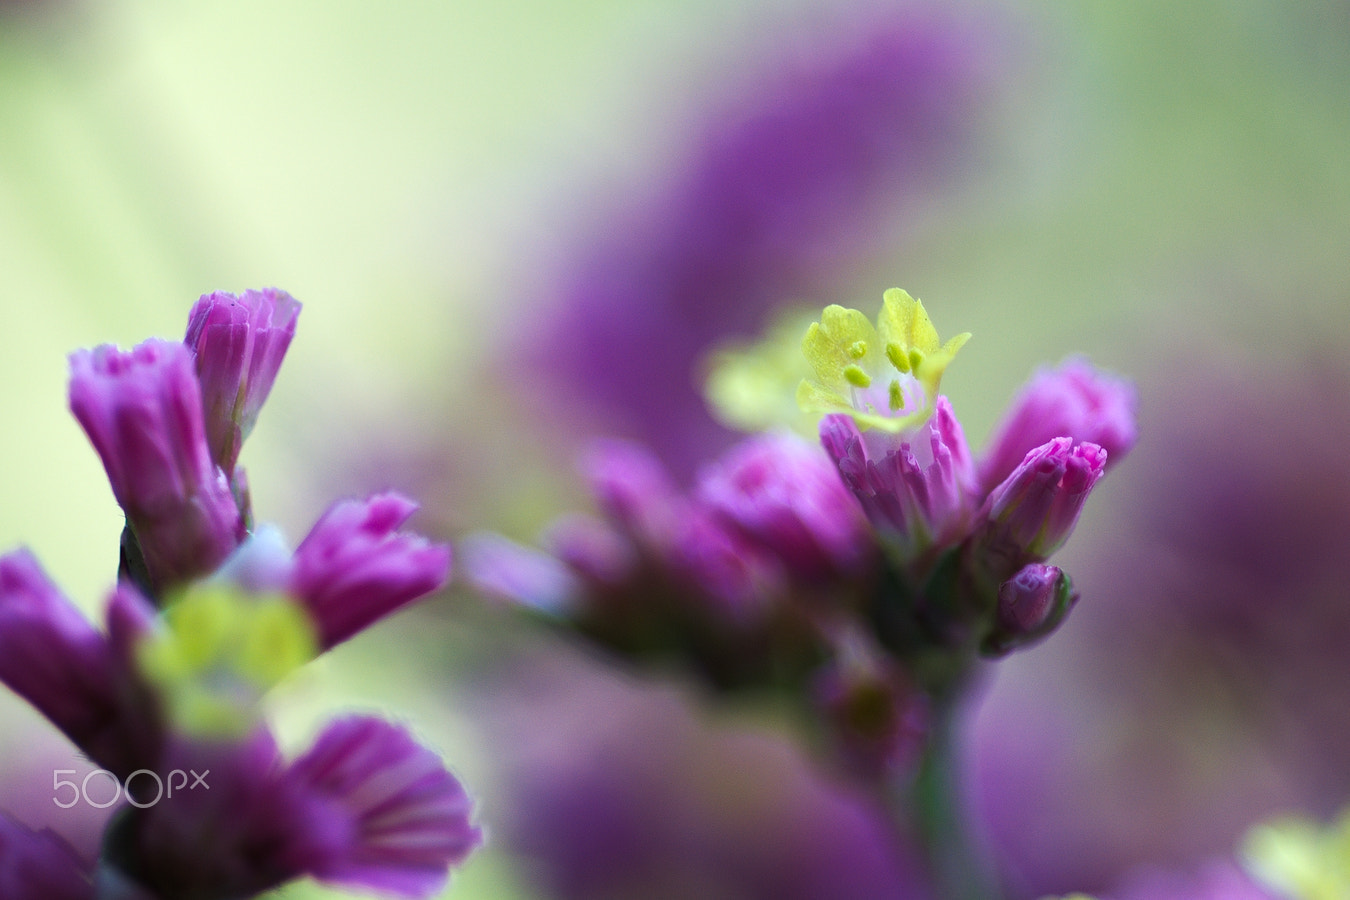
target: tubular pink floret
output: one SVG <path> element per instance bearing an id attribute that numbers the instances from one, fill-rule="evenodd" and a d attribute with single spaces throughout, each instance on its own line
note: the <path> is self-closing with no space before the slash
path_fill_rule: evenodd
<path id="1" fill-rule="evenodd" d="M 990 520 L 999 529 L 1004 545 L 1031 560 L 1043 560 L 1061 546 L 1071 533 L 1088 494 L 1104 472 L 1108 451 L 1089 441 L 1074 445 L 1070 437 L 1058 437 L 1031 451 L 1013 473 L 991 493 L 988 503 Z"/>
<path id="2" fill-rule="evenodd" d="M 396 531 L 418 508 L 414 502 L 391 491 L 361 501 L 345 500 L 331 506 L 296 550 L 289 591 L 306 605 L 315 619 L 324 649 L 348 639 L 372 623 L 443 586 L 450 572 L 451 552 L 447 545 L 435 544 L 418 535 Z"/>
<path id="3" fill-rule="evenodd" d="M 70 355 L 69 404 L 102 460 L 114 494 L 137 541 L 156 592 L 211 572 L 243 538 L 243 521 L 225 474 L 214 465 L 206 442 L 200 392 L 190 352 L 183 344 L 150 339 L 125 352 L 107 344 Z"/>
<path id="4" fill-rule="evenodd" d="M 247 438 L 272 387 L 285 354 L 293 338 L 301 305 L 286 292 L 273 288 L 245 291 L 240 297 L 223 291 L 202 296 L 192 309 L 184 342 L 192 350 L 202 393 L 206 427 L 212 458 L 227 474 L 233 471 L 242 443 Z"/>

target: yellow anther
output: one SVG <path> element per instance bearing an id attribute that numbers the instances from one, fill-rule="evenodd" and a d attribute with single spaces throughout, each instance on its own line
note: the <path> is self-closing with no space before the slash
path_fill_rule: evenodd
<path id="1" fill-rule="evenodd" d="M 867 343 L 861 339 L 852 343 L 848 349 L 848 353 L 850 357 L 856 360 L 861 359 L 867 354 Z"/>
<path id="2" fill-rule="evenodd" d="M 871 384 L 871 377 L 856 364 L 852 364 L 844 368 L 843 374 L 848 383 L 858 388 L 868 388 Z"/>
<path id="3" fill-rule="evenodd" d="M 898 342 L 887 342 L 885 353 L 888 359 L 896 369 L 903 373 L 909 373 L 911 369 L 910 363 L 903 347 Z"/>

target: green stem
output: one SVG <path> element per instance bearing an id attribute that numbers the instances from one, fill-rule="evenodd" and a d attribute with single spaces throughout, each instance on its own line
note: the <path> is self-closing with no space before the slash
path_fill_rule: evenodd
<path id="1" fill-rule="evenodd" d="M 966 818 L 960 774 L 957 703 L 948 698 L 935 703 L 933 726 L 914 780 L 892 787 L 895 812 L 910 822 L 928 867 L 940 900 L 999 900 L 1001 893 L 987 859 L 970 832 Z"/>

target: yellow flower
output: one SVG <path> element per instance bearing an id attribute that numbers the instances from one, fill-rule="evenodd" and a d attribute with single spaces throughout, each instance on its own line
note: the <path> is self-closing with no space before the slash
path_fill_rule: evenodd
<path id="1" fill-rule="evenodd" d="M 921 302 L 899 288 L 886 291 L 875 327 L 862 312 L 836 305 L 825 307 L 820 320 L 809 327 L 800 345 L 813 374 L 799 383 L 797 401 L 804 411 L 820 414 L 841 413 L 851 415 L 861 428 L 876 428 L 894 433 L 913 429 L 925 423 L 932 411 L 944 370 L 971 335 L 963 332 L 943 344 Z"/>

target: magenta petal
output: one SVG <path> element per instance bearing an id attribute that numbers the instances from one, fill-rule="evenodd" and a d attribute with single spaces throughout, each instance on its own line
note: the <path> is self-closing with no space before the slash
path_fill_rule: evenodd
<path id="1" fill-rule="evenodd" d="M 119 657 L 116 644 L 109 641 L 71 604 L 47 578 L 30 552 L 20 549 L 0 558 L 0 681 L 29 702 L 100 766 L 125 774 L 145 758 L 146 747 L 152 745 L 158 728 L 152 712 L 135 708 L 142 698 L 136 696 L 124 660 Z M 127 631 L 119 615 L 117 640 Z"/>
<path id="2" fill-rule="evenodd" d="M 638 444 L 615 440 L 599 441 L 585 459 L 584 468 L 594 496 L 603 514 L 641 547 L 659 554 L 669 547 L 681 517 L 682 501 L 665 468 L 652 452 Z"/>
<path id="3" fill-rule="evenodd" d="M 322 646 L 330 647 L 347 639 L 379 619 L 440 588 L 448 578 L 451 554 L 449 546 L 432 543 L 420 536 L 395 531 L 417 510 L 415 502 L 391 492 L 372 496 L 364 501 L 339 501 L 325 513 L 296 551 L 290 591 L 306 605 L 318 624 Z"/>
<path id="4" fill-rule="evenodd" d="M 977 501 L 975 470 L 962 429 L 946 397 L 939 396 L 930 420 L 914 434 L 862 433 L 850 416 L 827 415 L 820 424 L 821 441 L 844 482 L 857 497 L 871 522 L 894 540 L 908 556 L 932 547 L 945 547 L 959 542 L 967 535 Z"/>
<path id="5" fill-rule="evenodd" d="M 789 571 L 812 582 L 853 573 L 874 549 L 869 530 L 857 500 L 841 480 L 835 467 L 821 449 L 789 434 L 767 434 L 743 441 L 701 474 L 697 491 L 699 500 L 751 542 L 774 555 Z"/>
<path id="6" fill-rule="evenodd" d="M 191 311 L 184 343 L 193 351 L 203 399 L 206 426 L 212 458 L 227 473 L 233 470 L 243 440 L 248 436 L 271 389 L 287 349 L 294 336 L 301 305 L 289 295 L 272 287 L 258 291 L 247 291 L 238 297 L 222 291 L 202 296 Z"/>
<path id="7" fill-rule="evenodd" d="M 242 538 L 242 519 L 225 475 L 212 462 L 206 441 L 199 388 L 189 350 L 179 343 L 149 340 L 126 352 L 107 345 L 70 355 L 69 405 L 101 457 L 114 493 L 137 540 L 154 588 L 159 591 L 211 572 Z"/>
<path id="8" fill-rule="evenodd" d="M 580 585 L 564 563 L 551 555 L 526 547 L 497 534 L 483 532 L 467 536 L 460 544 L 461 571 L 473 586 L 487 595 L 508 600 L 551 615 L 562 615 L 568 612 L 580 590 Z"/>
<path id="9" fill-rule="evenodd" d="M 1058 437 L 1030 452 L 1013 473 L 991 493 L 988 501 L 990 521 L 1000 553 L 1010 558 L 1024 557 L 1029 561 L 1045 559 L 1068 539 L 1089 492 L 1104 472 L 1108 453 L 1097 445 L 1086 442 L 1074 446 L 1070 437 Z"/>
<path id="10" fill-rule="evenodd" d="M 444 887 L 449 867 L 461 864 L 483 841 L 482 831 L 471 823 L 472 801 L 435 753 L 415 742 L 405 730 L 373 717 L 350 717 L 330 724 L 307 754 L 293 762 L 286 779 L 325 803 L 334 817 L 345 818 L 347 840 L 320 850 L 304 864 L 308 872 L 325 881 L 392 892 L 405 897 L 424 898 Z"/>

